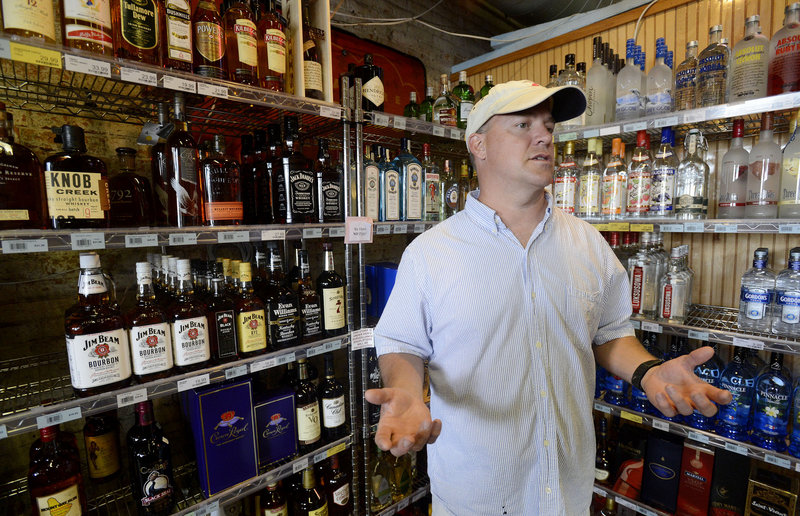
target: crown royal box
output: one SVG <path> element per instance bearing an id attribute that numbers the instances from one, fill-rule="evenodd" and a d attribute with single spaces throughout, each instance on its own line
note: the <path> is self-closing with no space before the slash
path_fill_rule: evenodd
<path id="1" fill-rule="evenodd" d="M 259 469 L 263 470 L 270 465 L 293 456 L 297 453 L 295 410 L 295 399 L 294 392 L 290 389 L 278 389 L 257 394 L 254 409 L 256 425 L 256 437 Z"/>

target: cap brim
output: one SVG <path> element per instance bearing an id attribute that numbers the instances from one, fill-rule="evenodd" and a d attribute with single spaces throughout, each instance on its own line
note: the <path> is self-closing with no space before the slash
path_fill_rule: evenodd
<path id="1" fill-rule="evenodd" d="M 586 99 L 582 90 L 576 86 L 569 85 L 556 87 L 546 89 L 547 95 L 542 96 L 542 89 L 533 90 L 528 94 L 520 96 L 508 103 L 493 114 L 509 114 L 525 110 L 536 106 L 550 99 L 553 99 L 553 105 L 552 114 L 555 122 L 559 122 L 571 119 L 579 116 L 585 111 L 586 105 Z"/>

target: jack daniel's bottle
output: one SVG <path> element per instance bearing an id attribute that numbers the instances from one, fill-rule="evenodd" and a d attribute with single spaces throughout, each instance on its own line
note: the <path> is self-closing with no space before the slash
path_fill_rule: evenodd
<path id="1" fill-rule="evenodd" d="M 304 157 L 301 151 L 301 143 L 299 135 L 298 120 L 296 116 L 287 116 L 284 120 L 285 127 L 284 134 L 288 153 L 282 158 L 285 189 L 287 197 L 285 223 L 303 223 L 316 222 L 317 215 L 316 204 L 316 198 L 315 177 L 310 160 Z"/>

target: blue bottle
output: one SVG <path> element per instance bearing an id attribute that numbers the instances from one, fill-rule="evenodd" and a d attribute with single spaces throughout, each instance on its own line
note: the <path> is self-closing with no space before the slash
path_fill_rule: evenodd
<path id="1" fill-rule="evenodd" d="M 655 408 L 650 402 L 645 392 L 631 385 L 630 392 L 630 398 L 628 406 L 633 410 L 638 412 L 653 415 L 657 414 Z M 655 350 L 657 339 L 657 334 L 649 332 L 644 332 L 642 340 L 642 344 L 645 349 L 652 354 L 655 354 Z"/>
<path id="2" fill-rule="evenodd" d="M 791 380 L 783 366 L 783 355 L 774 351 L 771 355 L 769 368 L 757 378 L 756 383 L 753 429 L 750 442 L 765 449 L 781 452 L 786 450 L 786 441 L 792 390 Z"/>
<path id="3" fill-rule="evenodd" d="M 792 410 L 792 424 L 793 430 L 790 438 L 790 442 L 788 452 L 795 457 L 800 458 L 800 376 L 796 381 L 793 395 Z"/>
<path id="4" fill-rule="evenodd" d="M 380 159 L 378 163 L 380 176 L 380 221 L 401 221 L 402 192 L 400 171 L 393 162 L 388 160 L 388 149 L 380 147 Z"/>
<path id="5" fill-rule="evenodd" d="M 626 402 L 625 398 L 626 382 L 622 379 L 608 372 L 607 373 L 605 385 L 606 389 L 604 397 L 604 401 L 611 404 L 619 406 L 625 406 Z"/>
<path id="6" fill-rule="evenodd" d="M 670 343 L 663 354 L 662 359 L 666 361 L 673 359 L 686 354 L 687 343 L 687 339 L 683 337 L 672 337 Z M 657 409 L 655 411 L 657 416 L 667 421 L 676 422 L 680 422 L 684 419 L 680 413 L 673 417 L 667 417 Z"/>
<path id="7" fill-rule="evenodd" d="M 722 370 L 724 366 L 721 360 L 716 353 L 716 345 L 712 345 L 715 354 L 706 362 L 695 367 L 694 372 L 700 379 L 713 386 L 718 387 Z M 700 412 L 694 409 L 693 413 L 685 417 L 685 422 L 694 428 L 709 431 L 713 430 L 717 415 L 709 417 L 705 416 Z"/>
<path id="8" fill-rule="evenodd" d="M 753 401 L 757 373 L 747 360 L 747 348 L 736 348 L 733 359 L 725 368 L 721 375 L 719 387 L 732 393 L 732 401 L 727 405 L 720 405 L 717 417 L 716 431 L 719 435 L 744 442 L 748 440 L 747 433 Z"/>
<path id="9" fill-rule="evenodd" d="M 401 138 L 401 147 L 399 152 L 393 161 L 394 165 L 400 172 L 402 196 L 401 196 L 400 219 L 409 221 L 422 220 L 422 194 L 424 178 L 422 172 L 422 166 L 418 159 L 411 152 L 411 141 L 406 138 Z"/>

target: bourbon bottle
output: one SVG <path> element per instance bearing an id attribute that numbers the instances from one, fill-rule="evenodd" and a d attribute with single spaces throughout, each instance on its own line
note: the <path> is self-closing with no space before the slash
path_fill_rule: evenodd
<path id="1" fill-rule="evenodd" d="M 169 174 L 168 207 L 169 222 L 171 226 L 183 227 L 200 225 L 202 219 L 198 180 L 198 147 L 196 142 L 189 132 L 185 117 L 185 110 L 184 98 L 181 93 L 176 93 L 174 101 L 174 121 L 175 129 L 168 137 L 165 146 L 165 152 L 167 156 L 167 169 Z"/>
<path id="2" fill-rule="evenodd" d="M 347 435 L 346 415 L 345 404 L 345 390 L 343 384 L 336 379 L 332 354 L 328 353 L 325 357 L 325 371 L 324 378 L 318 387 L 318 395 L 322 409 L 322 431 L 324 442 L 331 443 Z"/>
<path id="3" fill-rule="evenodd" d="M 153 198 L 154 223 L 160 226 L 167 226 L 169 217 L 168 212 L 169 197 L 168 193 L 170 186 L 166 149 L 166 140 L 174 129 L 174 124 L 169 121 L 169 105 L 165 102 L 159 102 L 157 106 L 159 127 L 157 131 L 159 137 L 158 142 L 151 148 L 151 175 Z"/>
<path id="4" fill-rule="evenodd" d="M 200 164 L 200 195 L 203 205 L 203 214 L 204 224 L 208 226 L 235 225 L 241 224 L 243 216 L 243 204 L 241 198 L 241 182 L 239 165 L 225 155 L 225 144 L 223 135 L 214 135 L 213 142 L 213 150 Z"/>
<path id="5" fill-rule="evenodd" d="M 134 376 L 138 382 L 142 383 L 169 376 L 172 372 L 173 362 L 171 330 L 167 313 L 156 304 L 156 296 L 152 284 L 152 268 L 148 262 L 136 262 L 137 289 L 137 304 L 126 315 Z"/>
<path id="6" fill-rule="evenodd" d="M 154 418 L 152 400 L 135 404 L 135 423 L 127 433 L 126 441 L 129 456 L 131 488 L 139 515 L 167 515 L 172 513 L 175 494 L 175 486 L 173 474 L 170 443 Z"/>
<path id="7" fill-rule="evenodd" d="M 161 54 L 158 47 L 161 38 L 160 32 L 163 28 L 163 7 L 162 0 L 112 0 L 112 25 L 114 29 L 115 53 L 116 57 L 153 65 L 161 65 Z"/>
<path id="8" fill-rule="evenodd" d="M 179 259 L 177 263 L 177 285 L 176 298 L 167 311 L 171 322 L 171 329 L 174 361 L 178 372 L 186 372 L 204 367 L 208 364 L 210 357 L 210 348 L 207 335 L 208 326 L 205 308 L 195 297 L 191 273 L 190 259 Z"/>
<path id="9" fill-rule="evenodd" d="M 264 302 L 256 296 L 253 286 L 251 266 L 250 262 L 240 262 L 239 267 L 239 295 L 235 301 L 236 313 L 236 324 L 239 344 L 238 348 L 240 357 L 248 357 L 265 353 L 268 348 L 265 306 Z"/>
<path id="10" fill-rule="evenodd" d="M 257 86 L 259 82 L 258 71 L 257 31 L 255 23 L 255 17 L 249 5 L 249 1 L 241 0 L 225 0 L 224 4 L 226 7 L 223 22 L 225 28 L 227 64 L 230 80 L 239 83 Z"/>
<path id="11" fill-rule="evenodd" d="M 310 273 L 308 250 L 300 249 L 298 253 L 299 274 L 298 283 L 299 307 L 301 314 L 301 331 L 303 343 L 308 343 L 322 338 L 322 327 L 320 297 L 318 292 L 314 288 Z"/>
<path id="12" fill-rule="evenodd" d="M 2 4 L 2 28 L 4 33 L 24 37 L 41 39 L 49 43 L 55 43 L 55 26 L 54 3 L 49 1 L 40 2 L 35 0 L 4 0 Z"/>
<path id="13" fill-rule="evenodd" d="M 50 516 L 56 509 L 64 516 L 78 516 L 88 513 L 88 509 L 79 459 L 76 450 L 59 438 L 59 434 L 66 434 L 59 431 L 58 426 L 51 426 L 40 429 L 40 438 L 35 441 L 31 447 L 31 464 L 28 472 L 27 487 L 31 498 L 32 512 L 34 516 Z M 74 436 L 70 435 L 72 441 Z"/>
<path id="14" fill-rule="evenodd" d="M 114 53 L 111 8 L 111 0 L 61 0 L 62 25 L 63 43 L 65 47 L 73 48 L 108 56 Z"/>
<path id="15" fill-rule="evenodd" d="M 347 330 L 346 301 L 344 280 L 335 270 L 332 244 L 326 242 L 323 246 L 324 254 L 324 270 L 317 279 L 317 288 L 320 296 L 322 309 L 322 328 L 325 336 L 335 336 L 344 334 Z"/>
<path id="16" fill-rule="evenodd" d="M 186 72 L 192 72 L 193 56 L 193 44 L 191 1 L 187 0 L 166 0 L 164 21 L 161 32 L 161 57 L 162 65 L 166 68 Z"/>
<path id="17" fill-rule="evenodd" d="M 44 192 L 44 178 L 41 165 L 35 154 L 24 146 L 14 143 L 12 114 L 5 111 L 5 105 L 0 102 L 0 229 L 44 229 L 47 225 L 47 207 Z"/>
<path id="18" fill-rule="evenodd" d="M 284 92 L 284 76 L 286 72 L 286 50 L 287 40 L 286 36 L 287 22 L 277 11 L 275 7 L 275 0 L 258 0 L 258 7 L 258 59 L 259 73 L 261 77 L 261 86 L 270 90 Z"/>
<path id="19" fill-rule="evenodd" d="M 222 274 L 222 264 L 218 261 L 214 266 L 214 276 L 211 281 L 211 299 L 207 306 L 206 314 L 209 326 L 208 334 L 211 348 L 211 358 L 214 363 L 223 363 L 238 359 L 237 339 L 235 309 L 235 302 L 226 291 Z"/>
<path id="20" fill-rule="evenodd" d="M 228 79 L 227 66 L 225 57 L 226 49 L 226 36 L 222 21 L 215 0 L 200 0 L 192 18 L 194 42 L 193 58 L 194 73 L 202 76 L 223 79 Z"/>
<path id="21" fill-rule="evenodd" d="M 298 381 L 295 389 L 296 403 L 296 415 L 299 446 L 298 453 L 303 455 L 314 450 L 321 438 L 320 413 L 319 402 L 314 384 L 308 378 L 308 365 L 305 358 L 301 358 L 297 360 L 298 372 Z M 313 466 L 311 470 L 313 474 Z"/>
<path id="22" fill-rule="evenodd" d="M 110 215 L 110 226 L 115 227 L 136 227 L 149 226 L 153 223 L 152 193 L 149 181 L 135 172 L 135 165 L 136 149 L 120 146 L 116 150 L 118 161 L 118 172 L 110 178 L 109 184 L 111 208 Z"/>
<path id="23" fill-rule="evenodd" d="M 303 4 L 302 9 L 303 21 L 302 19 L 303 71 L 303 76 L 305 96 L 313 99 L 324 100 L 323 81 L 323 71 L 317 44 L 317 35 L 318 29 L 311 26 L 309 15 L 308 6 Z"/>
<path id="24" fill-rule="evenodd" d="M 283 178 L 287 198 L 285 216 L 285 224 L 317 222 L 315 176 L 311 162 L 302 153 L 297 116 L 287 116 L 284 120 L 285 125 L 284 134 L 287 151 L 282 159 L 283 169 Z"/>
<path id="25" fill-rule="evenodd" d="M 243 206 L 243 220 L 244 224 L 257 224 L 257 200 L 258 194 L 257 187 L 258 179 L 256 175 L 255 158 L 253 147 L 254 135 L 249 134 L 241 135 L 240 168 L 240 177 L 241 195 Z M 262 130 L 256 130 L 256 132 L 261 134 L 264 141 L 266 133 Z"/>
<path id="26" fill-rule="evenodd" d="M 273 350 L 285 349 L 298 345 L 300 338 L 300 315 L 297 294 L 286 286 L 281 257 L 277 249 L 272 248 L 270 258 L 270 278 L 266 290 L 267 315 L 269 327 L 269 336 L 270 344 Z"/>

